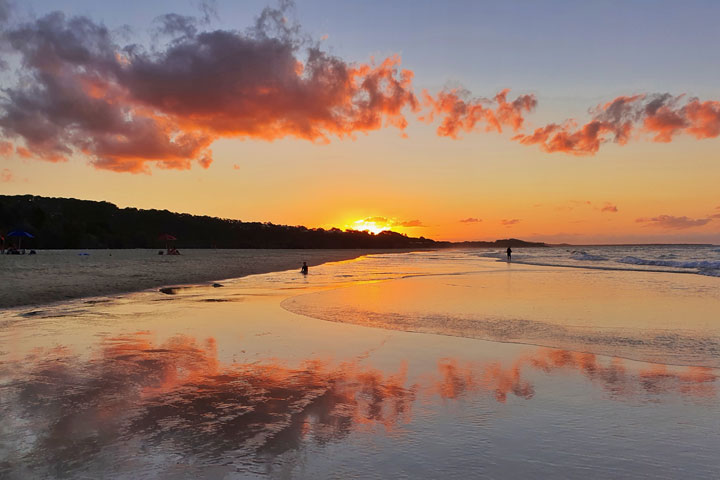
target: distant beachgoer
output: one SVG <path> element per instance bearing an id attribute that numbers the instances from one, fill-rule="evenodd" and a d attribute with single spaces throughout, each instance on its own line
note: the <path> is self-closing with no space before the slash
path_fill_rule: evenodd
<path id="1" fill-rule="evenodd" d="M 511 259 L 512 250 L 509 246 L 507 249 L 507 258 L 509 262 Z"/>
<path id="2" fill-rule="evenodd" d="M 306 262 L 303 262 L 303 264 L 301 268 L 301 273 L 304 274 L 308 274 L 308 266 Z"/>

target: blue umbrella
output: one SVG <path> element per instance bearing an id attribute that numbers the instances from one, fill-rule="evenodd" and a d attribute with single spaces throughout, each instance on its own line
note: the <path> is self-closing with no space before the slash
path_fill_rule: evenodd
<path id="1" fill-rule="evenodd" d="M 23 237 L 34 238 L 34 235 L 33 235 L 28 232 L 21 230 L 13 230 L 6 235 L 8 236 Z"/>
<path id="2" fill-rule="evenodd" d="M 33 238 L 34 238 L 34 235 L 33 235 L 28 232 L 21 230 L 13 230 L 6 235 L 9 237 L 20 237 L 18 243 L 18 247 L 19 249 L 21 245 L 21 241 L 22 237 Z"/>

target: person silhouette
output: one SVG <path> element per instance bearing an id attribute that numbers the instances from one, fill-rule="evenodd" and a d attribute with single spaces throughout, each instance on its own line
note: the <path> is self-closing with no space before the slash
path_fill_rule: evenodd
<path id="1" fill-rule="evenodd" d="M 509 246 L 507 249 L 507 257 L 508 261 L 511 261 L 511 258 L 512 250 Z"/>
<path id="2" fill-rule="evenodd" d="M 308 274 L 308 267 L 306 262 L 303 262 L 303 264 L 301 268 L 301 273 L 304 274 Z"/>

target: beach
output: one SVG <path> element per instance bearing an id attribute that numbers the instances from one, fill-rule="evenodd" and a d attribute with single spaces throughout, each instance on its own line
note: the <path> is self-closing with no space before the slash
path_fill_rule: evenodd
<path id="1" fill-rule="evenodd" d="M 0 310 L 0 475 L 4 478 L 389 478 L 682 478 L 717 478 L 720 419 L 718 354 L 717 277 L 660 272 L 595 270 L 506 263 L 470 250 L 372 255 L 316 266 L 304 277 L 296 269 L 229 279 L 219 289 L 207 284 L 188 284 L 170 291 L 153 290 Z"/>
<path id="2" fill-rule="evenodd" d="M 209 282 L 255 274 L 291 269 L 299 270 L 304 260 L 311 266 L 332 261 L 348 260 L 373 251 L 348 249 L 328 250 L 310 250 L 254 249 L 250 250 L 184 249 L 178 256 L 158 255 L 158 250 L 148 249 L 128 250 L 46 250 L 32 256 L 0 255 L 0 266 L 4 275 L 3 285 L 0 289 L 0 308 L 24 305 L 40 304 L 71 299 L 136 291 L 156 287 L 203 282 Z"/>

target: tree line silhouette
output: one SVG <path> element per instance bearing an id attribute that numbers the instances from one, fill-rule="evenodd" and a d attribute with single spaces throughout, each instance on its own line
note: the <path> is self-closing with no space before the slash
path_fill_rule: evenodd
<path id="1" fill-rule="evenodd" d="M 24 230 L 36 236 L 26 244 L 38 249 L 135 248 L 159 248 L 166 244 L 159 236 L 166 233 L 178 238 L 176 245 L 180 248 L 377 248 L 383 249 L 429 247 L 438 244 L 431 239 L 410 237 L 396 232 L 383 232 L 375 235 L 364 231 L 316 228 L 310 229 L 303 226 L 276 225 L 271 223 L 251 222 L 170 212 L 166 210 L 144 210 L 133 208 L 119 208 L 112 203 L 64 198 L 52 198 L 30 195 L 0 196 L 0 236 L 12 230 Z"/>
<path id="2" fill-rule="evenodd" d="M 545 245 L 513 239 L 500 240 L 493 242 L 464 242 L 456 244 L 436 241 L 423 237 L 411 237 L 395 232 L 387 231 L 376 234 L 364 231 L 315 228 L 281 225 L 193 215 L 153 209 L 119 208 L 112 203 L 65 198 L 56 198 L 28 195 L 0 196 L 0 236 L 12 230 L 24 230 L 36 236 L 22 245 L 38 249 L 147 248 L 162 248 L 165 244 L 160 235 L 167 234 L 177 237 L 177 248 L 305 248 L 312 249 L 333 248 L 337 249 L 366 248 L 388 249 L 448 247 L 456 246 L 467 247 L 536 246 Z M 7 237 L 4 244 L 12 243 Z"/>

